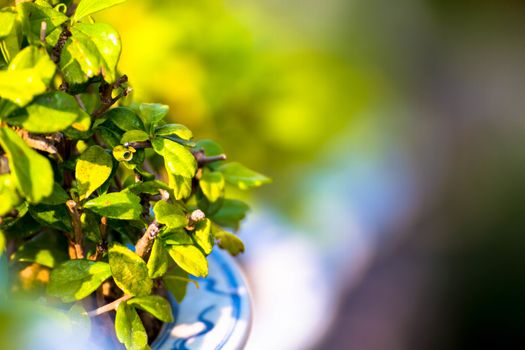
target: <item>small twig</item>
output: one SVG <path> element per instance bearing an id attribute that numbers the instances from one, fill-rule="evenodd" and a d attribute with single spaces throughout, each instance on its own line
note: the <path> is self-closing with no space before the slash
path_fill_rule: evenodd
<path id="1" fill-rule="evenodd" d="M 124 88 L 116 97 L 112 97 L 113 90 L 119 88 L 124 84 L 128 82 L 128 78 L 125 74 L 119 78 L 112 84 L 102 83 L 99 88 L 100 97 L 102 102 L 102 106 L 101 106 L 92 114 L 94 118 L 97 118 L 104 114 L 107 110 L 121 98 L 128 95 L 131 90 L 130 88 Z"/>
<path id="2" fill-rule="evenodd" d="M 0 157 L 0 174 L 5 174 L 10 172 L 10 169 L 7 157 L 3 155 L 1 156 Z"/>
<path id="3" fill-rule="evenodd" d="M 72 224 L 74 231 L 74 238 L 73 242 L 76 254 L 77 259 L 81 259 L 84 258 L 84 254 L 82 246 L 82 240 L 83 236 L 82 231 L 80 219 L 80 214 L 77 207 L 77 203 L 73 200 L 69 200 L 65 203 L 68 208 L 70 215 L 72 219 Z"/>
<path id="4" fill-rule="evenodd" d="M 56 44 L 52 49 L 51 58 L 54 63 L 58 63 L 60 60 L 61 52 L 65 45 L 68 38 L 72 36 L 72 34 L 69 30 L 64 24 L 61 29 L 63 29 Z"/>
<path id="5" fill-rule="evenodd" d="M 140 142 L 130 142 L 124 143 L 124 146 L 127 147 L 132 147 L 136 149 L 152 148 L 152 145 L 150 141 L 142 141 Z"/>
<path id="6" fill-rule="evenodd" d="M 152 223 L 148 227 L 143 235 L 137 242 L 135 246 L 135 250 L 136 254 L 143 258 L 144 258 L 151 248 L 156 237 L 159 231 L 158 221 L 155 218 Z"/>
<path id="7" fill-rule="evenodd" d="M 81 108 L 82 110 L 87 111 L 87 110 L 83 102 L 80 97 L 80 95 L 76 95 L 74 96 L 78 104 Z"/>
<path id="8" fill-rule="evenodd" d="M 47 27 L 47 23 L 44 21 L 41 22 L 40 35 L 40 40 L 44 45 L 45 43 Z"/>
<path id="9" fill-rule="evenodd" d="M 87 312 L 87 316 L 91 317 L 95 317 L 103 314 L 110 311 L 115 310 L 117 309 L 120 303 L 128 300 L 132 298 L 132 296 L 130 295 L 125 295 L 110 303 L 96 309 L 89 312 Z"/>
<path id="10" fill-rule="evenodd" d="M 57 141 L 52 138 L 49 139 L 45 137 L 30 134 L 27 130 L 22 129 L 18 129 L 17 132 L 19 136 L 23 139 L 28 146 L 34 149 L 51 154 L 58 162 L 62 162 L 62 158 L 55 145 L 54 146 L 54 141 Z"/>
<path id="11" fill-rule="evenodd" d="M 205 214 L 202 210 L 198 209 L 192 212 L 189 217 L 189 221 L 188 224 L 185 229 L 189 231 L 193 231 L 195 229 L 195 225 L 206 218 Z"/>
<path id="12" fill-rule="evenodd" d="M 96 245 L 96 249 L 95 253 L 91 258 L 91 260 L 98 261 L 103 255 L 107 250 L 107 243 L 106 239 L 107 235 L 107 230 L 108 224 L 107 217 L 103 216 L 100 223 L 99 229 L 101 238 L 99 243 Z"/>
<path id="13" fill-rule="evenodd" d="M 192 152 L 198 163 L 199 167 L 201 167 L 212 162 L 226 160 L 227 158 L 226 154 L 222 154 L 214 156 L 206 156 L 204 151 L 202 149 L 200 150 L 194 151 Z"/>

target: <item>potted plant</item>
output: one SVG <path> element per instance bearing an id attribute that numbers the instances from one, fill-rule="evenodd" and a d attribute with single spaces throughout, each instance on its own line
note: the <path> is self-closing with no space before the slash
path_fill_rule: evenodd
<path id="1" fill-rule="evenodd" d="M 242 190 L 253 188 L 269 182 L 268 178 L 235 162 L 227 162 L 222 147 L 210 140 L 194 141 L 192 133 L 185 125 L 167 123 L 168 106 L 160 104 L 131 102 L 128 78 L 116 69 L 122 47 L 119 35 L 111 25 L 94 21 L 90 15 L 125 0 L 83 0 L 79 1 L 37 0 L 13 4 L 0 9 L 0 254 L 9 271 L 0 274 L 0 333 L 28 307 L 33 314 L 51 314 L 70 330 L 77 341 L 82 337 L 103 345 L 114 340 L 129 349 L 144 349 L 149 347 L 164 323 L 173 322 L 172 298 L 180 303 L 185 296 L 187 284 L 208 275 L 208 257 L 216 245 L 235 256 L 245 250 L 242 241 L 227 229 L 237 230 L 249 207 L 242 201 L 225 197 L 225 186 L 234 186 Z M 0 348 L 17 341 L 1 337 Z M 36 303 L 26 303 L 27 297 L 39 299 Z"/>

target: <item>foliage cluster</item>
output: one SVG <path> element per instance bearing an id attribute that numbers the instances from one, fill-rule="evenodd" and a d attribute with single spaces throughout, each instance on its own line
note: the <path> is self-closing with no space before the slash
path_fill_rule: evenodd
<path id="1" fill-rule="evenodd" d="M 268 178 L 235 162 L 227 162 L 221 146 L 211 140 L 194 141 L 192 132 L 183 125 L 164 122 L 169 112 L 168 106 L 154 103 L 134 103 L 128 96 L 131 91 L 127 78 L 116 68 L 122 49 L 118 32 L 109 24 L 95 22 L 90 15 L 125 0 L 82 0 L 77 4 L 70 1 L 35 0 L 1 8 L 0 16 L 0 251 L 7 259 L 11 274 L 11 285 L 6 297 L 43 292 L 47 305 L 64 310 L 75 321 L 86 325 L 116 309 L 114 320 L 117 339 L 129 349 L 148 349 L 148 338 L 142 321 L 144 311 L 163 322 L 173 321 L 170 305 L 161 292 L 168 289 L 179 303 L 183 300 L 191 276 L 206 277 L 208 273 L 207 257 L 216 244 L 235 256 L 245 250 L 242 241 L 227 229 L 237 230 L 248 209 L 245 203 L 225 196 L 225 188 L 231 185 L 243 190 L 254 188 L 269 182 Z"/>

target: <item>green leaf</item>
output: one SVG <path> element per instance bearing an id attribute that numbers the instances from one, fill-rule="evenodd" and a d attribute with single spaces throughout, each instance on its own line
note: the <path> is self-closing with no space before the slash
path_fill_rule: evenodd
<path id="1" fill-rule="evenodd" d="M 152 128 L 155 128 L 158 122 L 162 120 L 167 114 L 169 110 L 169 106 L 161 104 L 151 103 L 143 103 L 139 105 L 139 114 L 144 124 L 146 132 L 151 132 Z"/>
<path id="2" fill-rule="evenodd" d="M 121 41 L 118 33 L 111 25 L 103 23 L 97 23 L 91 24 L 79 23 L 71 29 L 72 35 L 68 40 L 62 52 L 60 63 L 60 67 L 67 81 L 74 84 L 84 83 L 89 78 L 102 74 L 107 82 L 111 83 L 115 81 L 116 77 L 116 67 L 121 51 Z"/>
<path id="3" fill-rule="evenodd" d="M 188 219 L 185 214 L 181 208 L 175 205 L 167 203 L 166 201 L 160 200 L 155 204 L 153 209 L 155 216 L 158 222 L 165 225 L 171 229 L 181 228 L 187 226 L 188 222 Z"/>
<path id="4" fill-rule="evenodd" d="M 62 235 L 58 235 L 54 232 L 47 231 L 41 233 L 19 246 L 16 252 L 11 258 L 13 261 L 30 262 L 35 262 L 39 264 L 53 269 L 55 266 L 68 259 L 66 252 L 67 250 L 67 243 L 65 239 Z"/>
<path id="5" fill-rule="evenodd" d="M 68 20 L 68 17 L 63 13 L 54 9 L 51 5 L 44 1 L 37 1 L 36 3 L 30 2 L 22 2 L 17 4 L 17 8 L 19 13 L 22 24 L 23 32 L 27 36 L 30 43 L 37 43 L 40 39 L 41 23 L 45 21 L 46 23 L 46 37 L 62 24 Z"/>
<path id="6" fill-rule="evenodd" d="M 13 209 L 14 206 L 20 202 L 20 198 L 17 192 L 15 183 L 10 174 L 1 174 L 0 177 L 0 215 L 4 215 Z"/>
<path id="7" fill-rule="evenodd" d="M 66 232 L 70 232 L 72 230 L 71 225 L 71 220 L 66 207 L 64 204 L 58 205 L 53 205 L 37 204 L 39 205 L 30 206 L 29 211 L 32 217 L 38 222 L 42 225 L 62 231 Z"/>
<path id="8" fill-rule="evenodd" d="M 173 191 L 174 197 L 177 200 L 181 200 L 187 198 L 191 195 L 192 189 L 192 178 L 178 175 L 174 175 L 169 173 L 168 174 L 169 185 Z"/>
<path id="9" fill-rule="evenodd" d="M 167 251 L 164 246 L 162 240 L 156 239 L 153 244 L 149 258 L 147 264 L 149 276 L 152 278 L 158 278 L 163 276 L 166 272 L 168 268 L 169 263 L 169 259 Z"/>
<path id="10" fill-rule="evenodd" d="M 235 256 L 246 251 L 243 242 L 236 236 L 231 233 L 227 232 L 217 225 L 213 225 L 212 231 L 214 236 L 217 241 L 220 248 L 228 251 L 231 255 Z"/>
<path id="11" fill-rule="evenodd" d="M 108 179 L 111 174 L 113 165 L 112 156 L 105 152 L 103 148 L 95 145 L 90 147 L 81 154 L 77 161 L 75 168 L 75 175 L 78 185 L 80 200 L 87 198 Z"/>
<path id="12" fill-rule="evenodd" d="M 174 189 L 175 195 L 177 200 L 188 196 L 191 192 L 191 179 L 194 176 L 197 169 L 197 163 L 194 156 L 184 147 L 173 141 L 161 138 L 155 138 L 152 142 L 153 148 L 157 153 L 164 157 L 166 171 L 168 172 L 170 187 Z M 188 184 L 190 190 L 188 194 Z"/>
<path id="13" fill-rule="evenodd" d="M 168 245 L 188 245 L 193 244 L 193 242 L 189 234 L 183 229 L 178 229 L 174 230 L 164 230 L 160 236 L 163 241 Z"/>
<path id="14" fill-rule="evenodd" d="M 162 181 L 156 180 L 148 181 L 140 182 L 133 184 L 125 189 L 137 194 L 144 193 L 152 195 L 156 195 L 160 193 L 159 190 L 171 191 L 170 187 Z"/>
<path id="15" fill-rule="evenodd" d="M 206 277 L 208 273 L 208 264 L 206 258 L 202 252 L 196 247 L 192 245 L 173 245 L 168 247 L 168 251 L 170 255 L 180 268 L 193 275 L 199 277 Z"/>
<path id="16" fill-rule="evenodd" d="M 243 190 L 258 187 L 271 182 L 271 179 L 261 174 L 249 169 L 237 162 L 223 164 L 216 170 L 222 172 L 227 182 Z"/>
<path id="17" fill-rule="evenodd" d="M 53 189 L 51 195 L 42 199 L 41 202 L 43 204 L 53 205 L 57 205 L 66 203 L 67 200 L 69 200 L 69 196 L 66 192 L 59 184 L 55 182 L 53 185 Z"/>
<path id="18" fill-rule="evenodd" d="M 9 100 L 15 103 L 19 106 L 23 106 L 32 100 L 34 96 L 38 95 L 45 92 L 49 83 L 54 75 L 56 67 L 47 54 L 45 49 L 32 46 L 28 46 L 14 57 L 9 66 L 7 71 L 0 71 L 0 96 Z"/>
<path id="19" fill-rule="evenodd" d="M 215 202 L 223 196 L 225 184 L 225 180 L 223 174 L 219 172 L 213 172 L 208 169 L 204 169 L 200 180 L 199 181 L 199 185 L 204 195 L 211 202 Z"/>
<path id="20" fill-rule="evenodd" d="M 84 207 L 89 209 L 98 214 L 110 218 L 125 220 L 140 220 L 142 212 L 142 208 L 139 197 L 130 192 L 121 191 L 121 192 L 107 193 L 85 203 Z"/>
<path id="21" fill-rule="evenodd" d="M 121 3 L 125 2 L 127 0 L 81 0 L 78 6 L 73 17 L 73 21 L 77 21 L 83 18 L 90 15 Z"/>
<path id="22" fill-rule="evenodd" d="M 141 130 L 130 130 L 125 132 L 120 140 L 121 144 L 125 144 L 129 142 L 139 142 L 146 141 L 149 139 L 149 135 L 145 132 Z"/>
<path id="23" fill-rule="evenodd" d="M 6 153 L 8 158 L 12 177 L 15 182 L 19 192 L 31 202 L 36 203 L 51 194 L 53 187 L 53 174 L 51 166 L 49 162 L 45 157 L 28 147 L 22 139 L 12 130 L 8 128 L 0 128 L 0 145 Z"/>
<path id="24" fill-rule="evenodd" d="M 6 64 L 9 64 L 13 57 L 17 55 L 20 50 L 22 39 L 23 41 L 21 25 L 18 20 L 12 21 L 13 15 L 16 19 L 17 15 L 12 9 L 8 8 L 4 8 L 1 12 L 2 13 L 3 21 L 0 26 L 0 34 L 1 32 L 0 41 L 0 59 L 3 55 L 3 58 Z"/>
<path id="25" fill-rule="evenodd" d="M 163 136 L 176 135 L 182 139 L 185 140 L 190 140 L 193 136 L 193 134 L 190 129 L 189 129 L 185 126 L 181 124 L 166 124 L 162 126 L 155 129 L 155 135 L 159 136 Z"/>
<path id="26" fill-rule="evenodd" d="M 191 282 L 195 284 L 198 289 L 199 287 L 197 282 L 189 279 L 188 274 L 183 270 L 177 266 L 175 266 L 168 271 L 166 275 L 164 275 L 163 280 L 165 286 L 172 295 L 174 296 L 178 303 L 181 303 L 185 297 L 188 283 Z"/>
<path id="27" fill-rule="evenodd" d="M 76 121 L 83 111 L 79 108 L 77 103 L 72 96 L 64 92 L 52 92 L 37 97 L 29 106 L 7 119 L 8 124 L 20 126 L 28 131 L 38 133 L 48 133 L 62 131 Z"/>
<path id="28" fill-rule="evenodd" d="M 224 154 L 224 150 L 223 149 L 219 144 L 212 140 L 207 139 L 203 139 L 198 141 L 195 147 L 196 150 L 202 150 L 204 151 L 206 156 L 215 156 L 219 155 Z"/>
<path id="29" fill-rule="evenodd" d="M 135 296 L 142 296 L 150 294 L 153 284 L 151 279 L 149 278 L 147 265 L 139 256 L 124 246 L 114 245 L 109 250 L 109 263 L 111 267 L 111 272 L 117 286 L 127 294 Z"/>
<path id="30" fill-rule="evenodd" d="M 204 219 L 196 224 L 195 230 L 193 235 L 196 242 L 199 246 L 203 250 L 205 254 L 210 254 L 213 248 L 214 242 L 213 237 L 211 233 L 211 221 L 208 219 Z"/>
<path id="31" fill-rule="evenodd" d="M 0 12 L 0 39 L 2 39 L 8 36 L 11 32 L 12 31 L 16 21 L 17 14 L 14 12 L 12 12 L 8 9 L 2 9 Z"/>
<path id="32" fill-rule="evenodd" d="M 68 260 L 51 271 L 50 280 L 47 289 L 48 294 L 61 298 L 63 302 L 67 303 L 82 299 L 86 297 L 96 290 L 105 280 L 111 276 L 110 267 L 108 263 L 85 260 Z"/>
<path id="33" fill-rule="evenodd" d="M 240 224 L 240 221 L 244 219 L 250 207 L 243 202 L 238 200 L 229 199 L 225 199 L 222 204 L 221 208 L 215 213 L 211 217 L 217 224 L 225 226 L 230 227 L 237 230 Z"/>
<path id="34" fill-rule="evenodd" d="M 133 307 L 129 306 L 127 302 L 122 302 L 117 306 L 115 321 L 115 327 L 116 335 L 119 341 L 124 344 L 127 350 L 143 350 L 147 345 L 148 337 L 139 315 Z"/>
<path id="35" fill-rule="evenodd" d="M 110 121 L 123 131 L 136 130 L 144 130 L 144 125 L 140 118 L 136 115 L 134 111 L 127 107 L 121 107 L 123 106 L 111 109 L 104 114 L 104 118 L 109 121 Z"/>
<path id="36" fill-rule="evenodd" d="M 133 298 L 127 302 L 129 306 L 134 306 L 148 312 L 158 319 L 164 322 L 173 322 L 173 315 L 172 311 L 171 306 L 168 301 L 164 298 L 160 296 L 156 295 L 148 295 L 150 296 L 138 297 Z"/>

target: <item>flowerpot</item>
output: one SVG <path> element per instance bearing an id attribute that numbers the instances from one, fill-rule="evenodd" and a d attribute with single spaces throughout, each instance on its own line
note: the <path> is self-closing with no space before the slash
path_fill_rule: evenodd
<path id="1" fill-rule="evenodd" d="M 243 349 L 249 336 L 252 314 L 250 296 L 246 281 L 241 272 L 240 268 L 233 258 L 223 251 L 216 249 L 208 256 L 209 274 L 207 278 L 198 278 L 199 290 L 191 282 L 188 286 L 186 297 L 179 305 L 172 296 L 168 297 L 172 306 L 175 319 L 174 323 L 164 324 L 157 338 L 152 345 L 152 349 L 157 350 L 179 349 L 232 350 Z"/>

